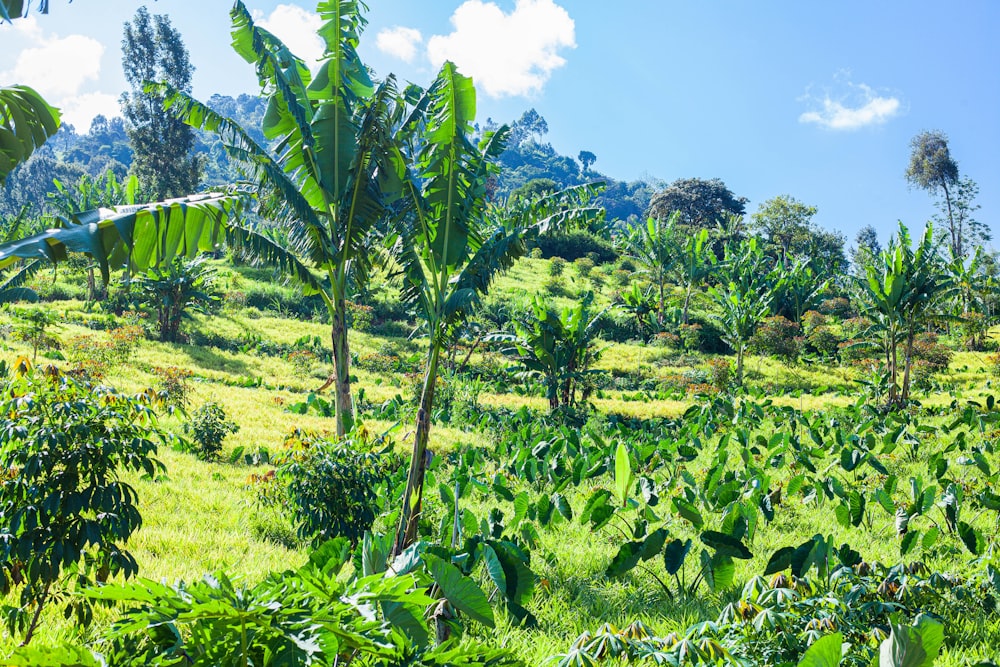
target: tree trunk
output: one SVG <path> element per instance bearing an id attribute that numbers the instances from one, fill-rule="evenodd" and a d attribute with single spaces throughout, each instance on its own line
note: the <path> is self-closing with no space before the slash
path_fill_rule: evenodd
<path id="1" fill-rule="evenodd" d="M 950 198 L 950 194 L 946 182 L 942 179 L 941 185 L 946 198 L 946 205 L 948 214 L 949 228 L 951 239 L 951 249 L 954 257 L 961 259 L 962 255 L 961 239 L 957 235 L 955 226 Z"/>
<path id="2" fill-rule="evenodd" d="M 912 329 L 907 336 L 904 364 L 904 370 L 901 395 L 901 404 L 907 403 L 909 397 L 910 381 L 910 375 L 912 360 L 912 351 L 915 335 Z"/>
<path id="3" fill-rule="evenodd" d="M 430 353 L 425 373 L 424 384 L 419 405 L 410 466 L 397 535 L 392 555 L 396 557 L 416 540 L 421 509 L 424 477 L 429 457 L 427 447 L 431 425 L 430 421 L 441 346 L 432 339 Z"/>
<path id="4" fill-rule="evenodd" d="M 689 304 L 692 291 L 693 287 L 693 282 L 688 282 L 687 288 L 686 290 L 684 303 L 682 317 L 682 323 L 686 325 L 688 322 L 688 316 Z"/>
<path id="5" fill-rule="evenodd" d="M 336 409 L 336 426 L 338 436 L 344 436 L 353 426 L 353 407 L 351 398 L 350 375 L 350 358 L 347 333 L 346 318 L 346 300 L 342 297 L 335 297 L 333 301 L 334 305 L 332 316 L 331 336 L 334 360 L 335 403 Z"/>
<path id="6" fill-rule="evenodd" d="M 662 276 L 659 279 L 659 299 L 658 322 L 659 328 L 661 332 L 664 330 L 664 311 L 665 307 L 664 286 L 664 280 Z"/>
<path id="7" fill-rule="evenodd" d="M 890 348 L 889 352 L 890 356 L 889 367 L 890 365 L 889 403 L 894 406 L 898 401 L 897 394 L 898 362 L 898 341 L 894 331 L 890 336 Z"/>
<path id="8" fill-rule="evenodd" d="M 736 383 L 738 387 L 743 387 L 743 372 L 744 350 L 744 346 L 740 345 L 737 350 Z"/>

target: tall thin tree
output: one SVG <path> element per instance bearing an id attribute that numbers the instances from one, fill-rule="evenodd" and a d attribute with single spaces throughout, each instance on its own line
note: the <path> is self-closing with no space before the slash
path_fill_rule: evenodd
<path id="1" fill-rule="evenodd" d="M 182 196 L 196 191 L 201 177 L 202 163 L 192 152 L 195 141 L 194 130 L 164 110 L 162 93 L 153 90 L 144 91 L 144 84 L 149 81 L 164 81 L 179 91 L 190 92 L 193 67 L 190 63 L 187 50 L 179 34 L 165 15 L 150 15 L 146 7 L 140 7 L 131 21 L 125 23 L 122 47 L 124 75 L 132 91 L 123 93 L 120 101 L 126 121 L 127 134 L 134 151 L 131 173 L 150 190 L 153 200 Z"/>

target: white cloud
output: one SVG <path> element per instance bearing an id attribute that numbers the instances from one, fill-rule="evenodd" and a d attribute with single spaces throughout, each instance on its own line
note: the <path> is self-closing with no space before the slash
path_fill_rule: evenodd
<path id="1" fill-rule="evenodd" d="M 46 98 L 57 98 L 76 94 L 86 82 L 98 79 L 105 47 L 93 38 L 75 34 L 62 38 L 55 35 L 46 36 L 39 30 L 30 29 L 25 34 L 35 45 L 22 50 L 15 61 L 13 68 L 0 73 L 0 80 L 20 82 L 30 85 Z"/>
<path id="2" fill-rule="evenodd" d="M 94 92 L 79 95 L 65 99 L 59 105 L 63 123 L 72 124 L 79 135 L 89 131 L 93 118 L 100 113 L 110 119 L 121 115 L 118 97 L 107 93 Z"/>
<path id="3" fill-rule="evenodd" d="M 557 53 L 561 48 L 575 48 L 575 23 L 566 10 L 551 0 L 518 0 L 513 11 L 506 15 L 496 3 L 479 0 L 467 0 L 450 17 L 455 30 L 448 35 L 436 35 L 430 38 L 427 49 L 429 59 L 437 67 L 446 60 L 454 61 L 462 72 L 473 77 L 477 86 L 490 96 L 526 95 L 540 91 L 553 72 L 567 62 Z"/>
<path id="4" fill-rule="evenodd" d="M 280 4 L 267 17 L 255 17 L 255 22 L 261 27 L 276 35 L 295 55 L 303 59 L 311 69 L 325 52 L 325 42 L 315 33 L 322 25 L 322 21 L 318 14 L 306 10 L 296 4 Z"/>
<path id="5" fill-rule="evenodd" d="M 376 46 L 382 52 L 408 62 L 412 62 L 416 55 L 418 45 L 422 43 L 423 38 L 419 30 L 401 26 L 396 26 L 391 28 L 381 30 L 376 36 Z"/>
<path id="6" fill-rule="evenodd" d="M 812 109 L 803 113 L 799 117 L 800 123 L 812 123 L 827 129 L 849 131 L 868 126 L 883 124 L 898 114 L 902 107 L 900 99 L 887 93 L 878 93 L 868 85 L 862 83 L 854 84 L 843 74 L 836 76 L 838 93 L 834 94 L 828 89 L 818 98 L 809 92 L 802 98 Z"/>

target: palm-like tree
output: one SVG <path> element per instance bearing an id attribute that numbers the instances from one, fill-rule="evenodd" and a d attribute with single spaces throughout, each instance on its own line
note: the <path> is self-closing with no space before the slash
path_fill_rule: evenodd
<path id="1" fill-rule="evenodd" d="M 709 233 L 707 229 L 703 229 L 688 236 L 687 240 L 677 245 L 677 256 L 675 262 L 675 271 L 684 287 L 685 295 L 682 313 L 682 323 L 687 325 L 690 302 L 693 292 L 707 278 L 711 275 L 716 266 L 716 257 L 709 243 Z"/>
<path id="2" fill-rule="evenodd" d="M 769 314 L 775 291 L 780 282 L 776 270 L 766 271 L 767 260 L 754 238 L 734 246 L 727 246 L 725 260 L 722 264 L 718 284 L 708 290 L 721 313 L 717 317 L 725 342 L 737 352 L 736 381 L 742 386 L 744 359 L 749 343 L 761 321 Z"/>
<path id="3" fill-rule="evenodd" d="M 863 315 L 874 323 L 873 330 L 881 339 L 889 374 L 888 404 L 893 407 L 905 404 L 909 398 L 913 345 L 920 328 L 938 313 L 939 308 L 955 291 L 954 281 L 940 261 L 937 244 L 933 242 L 932 224 L 927 225 L 920 239 L 914 248 L 908 229 L 900 223 L 898 232 L 886 248 L 865 267 L 865 277 L 860 280 L 857 294 Z M 901 386 L 899 382 L 898 350 L 900 345 L 904 345 L 904 360 Z"/>
<path id="4" fill-rule="evenodd" d="M 389 202 L 400 194 L 403 157 L 392 137 L 399 107 L 393 78 L 376 85 L 356 50 L 365 23 L 357 0 L 323 1 L 316 8 L 323 22 L 318 31 L 327 48 L 314 73 L 275 36 L 256 25 L 242 2 L 237 0 L 231 12 L 233 44 L 238 54 L 255 66 L 262 91 L 268 102 L 262 129 L 265 137 L 273 143 L 273 150 L 258 145 L 233 121 L 219 115 L 182 92 L 162 83 L 152 88 L 165 95 L 165 106 L 188 124 L 218 134 L 229 157 L 249 181 L 258 202 L 258 214 L 279 224 L 287 233 L 288 247 L 280 247 L 257 234 L 242 234 L 244 250 L 278 259 L 303 286 L 307 294 L 319 293 L 329 311 L 335 369 L 337 432 L 342 435 L 353 423 L 346 301 L 351 281 L 362 285 L 367 281 L 372 257 L 366 246 L 367 237 L 387 213 Z"/>
<path id="5" fill-rule="evenodd" d="M 646 223 L 628 227 L 628 232 L 623 241 L 621 249 L 625 254 L 642 267 L 642 271 L 648 275 L 652 284 L 658 291 L 657 324 L 663 329 L 665 309 L 665 290 L 667 278 L 673 269 L 678 259 L 678 236 L 676 224 L 680 217 L 680 212 L 675 212 L 665 219 L 648 218 Z"/>
<path id="6" fill-rule="evenodd" d="M 551 227 L 561 227 L 577 219 L 599 216 L 599 210 L 582 206 L 596 190 L 590 186 L 580 186 L 525 202 L 520 200 L 508 205 L 492 205 L 488 199 L 488 183 L 509 131 L 507 126 L 485 136 L 479 146 L 472 141 L 476 102 L 472 80 L 458 73 L 453 63 L 445 62 L 435 81 L 414 106 L 419 110 L 404 127 L 403 140 L 412 149 L 413 169 L 404 183 L 409 214 L 396 248 L 404 279 L 403 295 L 422 319 L 429 342 L 407 485 L 394 550 L 397 555 L 417 537 L 434 395 L 441 354 L 453 334 L 488 290 L 494 278 L 527 252 L 529 242 Z"/>

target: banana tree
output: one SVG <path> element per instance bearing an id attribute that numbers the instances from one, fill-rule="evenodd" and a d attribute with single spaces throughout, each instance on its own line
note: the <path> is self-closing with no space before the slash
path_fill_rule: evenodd
<path id="1" fill-rule="evenodd" d="M 431 87 L 417 99 L 415 109 L 420 109 L 405 126 L 402 139 L 413 151 L 413 172 L 404 180 L 409 213 L 396 247 L 404 281 L 403 296 L 420 315 L 429 342 L 406 489 L 394 549 L 397 555 L 415 540 L 420 514 L 434 395 L 441 354 L 453 334 L 487 292 L 494 278 L 526 253 L 530 242 L 548 229 L 562 227 L 576 220 L 599 217 L 601 210 L 583 206 L 597 190 L 590 186 L 580 186 L 529 201 L 502 205 L 490 205 L 488 184 L 495 170 L 493 163 L 503 150 L 509 130 L 506 126 L 486 135 L 478 146 L 472 140 L 477 97 L 471 79 L 458 73 L 453 63 L 446 62 Z"/>
<path id="2" fill-rule="evenodd" d="M 376 85 L 356 50 L 365 22 L 357 0 L 323 1 L 316 6 L 322 23 L 317 32 L 326 45 L 318 68 L 314 73 L 275 36 L 256 25 L 242 1 L 237 0 L 231 12 L 233 45 L 238 54 L 255 67 L 267 106 L 262 125 L 264 136 L 274 143 L 271 151 L 255 143 L 238 124 L 164 83 L 146 87 L 165 96 L 165 107 L 189 125 L 219 135 L 226 152 L 258 197 L 258 214 L 277 223 L 287 234 L 288 246 L 280 248 L 285 264 L 308 292 L 321 295 L 331 319 L 338 434 L 344 434 L 353 423 L 346 304 L 350 282 L 363 286 L 367 282 L 373 255 L 367 251 L 366 238 L 387 213 L 389 204 L 400 195 L 403 156 L 393 139 L 399 106 L 393 77 Z M 262 255 L 274 251 L 262 237 L 246 237 L 248 249 Z M 315 279 L 307 267 L 322 274 L 322 281 Z"/>
<path id="3" fill-rule="evenodd" d="M 604 312 L 592 313 L 593 293 L 588 293 L 574 305 L 556 313 L 541 297 L 534 297 L 532 314 L 524 321 L 515 323 L 516 336 L 495 336 L 495 340 L 509 340 L 514 346 L 505 352 L 515 357 L 529 375 L 543 377 L 550 409 L 553 413 L 563 407 L 572 407 L 576 401 L 576 393 L 579 385 L 596 372 L 591 367 L 601 352 L 593 347 L 598 335 L 597 326 Z"/>
<path id="4" fill-rule="evenodd" d="M 14 85 L 0 88 L 0 186 L 15 167 L 27 160 L 33 152 L 58 131 L 60 124 L 60 116 L 58 111 L 46 103 L 38 93 L 28 86 Z"/>
<path id="5" fill-rule="evenodd" d="M 677 262 L 678 254 L 678 245 L 676 224 L 680 214 L 676 212 L 665 219 L 648 218 L 646 223 L 628 227 L 628 232 L 621 246 L 621 250 L 642 267 L 642 271 L 648 275 L 652 284 L 658 291 L 657 323 L 662 331 L 664 322 L 665 302 L 665 289 L 667 278 Z"/>
<path id="6" fill-rule="evenodd" d="M 859 281 L 857 296 L 863 315 L 874 323 L 872 331 L 879 334 L 889 373 L 888 404 L 893 407 L 905 404 L 909 397 L 913 345 L 920 328 L 934 317 L 940 315 L 940 306 L 956 291 L 953 279 L 942 264 L 933 236 L 932 224 L 928 224 L 917 245 L 913 247 L 908 229 L 900 223 L 899 230 L 887 247 L 865 267 L 865 278 Z M 904 345 L 904 360 L 901 385 L 899 381 L 898 347 Z"/>
<path id="7" fill-rule="evenodd" d="M 718 285 L 710 288 L 709 292 L 721 312 L 717 317 L 725 342 L 737 352 L 736 383 L 742 386 L 744 358 L 751 339 L 761 321 L 769 314 L 775 291 L 780 283 L 776 270 L 766 271 L 767 261 L 754 238 L 734 246 L 728 246 Z"/>
<path id="8" fill-rule="evenodd" d="M 702 230 L 689 236 L 685 241 L 677 246 L 677 257 L 675 261 L 675 272 L 684 286 L 685 295 L 682 313 L 682 324 L 688 324 L 689 305 L 693 292 L 704 280 L 710 276 L 716 265 L 716 257 L 709 243 L 709 233 L 707 229 Z"/>
<path id="9" fill-rule="evenodd" d="M 30 7 L 30 0 L 0 0 L 0 19 L 8 21 L 14 18 L 27 17 Z M 44 14 L 48 14 L 48 0 L 38 0 L 38 12 Z"/>

